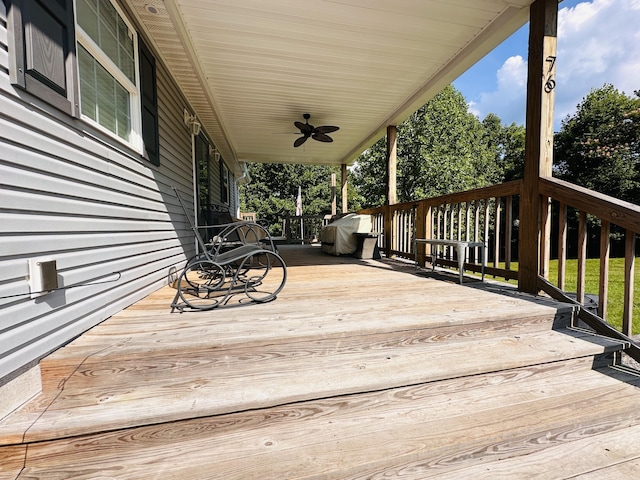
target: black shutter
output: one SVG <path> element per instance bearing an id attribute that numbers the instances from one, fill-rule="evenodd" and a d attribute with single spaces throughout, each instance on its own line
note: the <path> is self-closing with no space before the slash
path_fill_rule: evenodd
<path id="1" fill-rule="evenodd" d="M 13 84 L 35 95 L 56 107 L 72 115 L 77 114 L 77 103 L 75 47 L 75 29 L 73 11 L 73 0 L 7 0 L 10 53 L 10 79 Z"/>
<path id="2" fill-rule="evenodd" d="M 142 119 L 142 135 L 145 152 L 149 161 L 156 165 L 160 165 L 159 144 L 158 117 L 157 97 L 155 60 L 150 51 L 139 37 L 139 60 Z"/>

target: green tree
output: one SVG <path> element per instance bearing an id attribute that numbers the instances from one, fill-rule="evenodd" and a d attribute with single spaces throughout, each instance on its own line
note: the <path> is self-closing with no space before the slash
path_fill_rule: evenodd
<path id="1" fill-rule="evenodd" d="M 305 165 L 257 163 L 247 164 L 251 182 L 240 186 L 240 204 L 242 210 L 256 212 L 259 219 L 266 222 L 272 235 L 282 235 L 282 220 L 286 214 L 295 215 L 296 209 L 296 201 L 299 185 L 302 191 L 303 214 L 308 215 L 326 214 L 331 212 L 331 188 L 330 184 L 331 174 L 335 173 L 339 175 L 337 167 Z"/>
<path id="2" fill-rule="evenodd" d="M 556 135 L 554 156 L 556 173 L 559 177 L 574 183 L 636 204 L 640 203 L 640 173 L 639 169 L 640 153 L 640 92 L 635 92 L 635 98 L 630 97 L 619 91 L 609 84 L 605 84 L 602 88 L 591 90 L 578 106 L 575 114 L 562 120 L 561 131 Z"/>
<path id="3" fill-rule="evenodd" d="M 500 182 L 504 182 L 522 178 L 524 170 L 525 138 L 526 131 L 525 127 L 514 123 L 510 125 L 504 126 L 498 116 L 490 112 L 482 122 L 485 129 L 484 140 L 488 149 L 494 152 L 497 178 Z"/>
<path id="4" fill-rule="evenodd" d="M 359 156 L 350 172 L 349 180 L 357 193 L 358 202 L 364 207 L 376 207 L 384 204 L 386 197 L 386 139 L 382 138 Z"/>
<path id="5" fill-rule="evenodd" d="M 452 86 L 448 86 L 398 126 L 398 153 L 397 182 L 398 200 L 402 202 L 470 189 L 494 183 L 501 179 L 502 175 L 496 162 L 496 147 L 487 136 L 485 126 L 469 111 L 467 102 L 459 91 Z M 385 186 L 386 174 L 386 147 L 384 137 L 359 157 L 353 172 L 353 180 L 358 191 L 366 201 L 367 206 L 378 206 L 384 204 L 386 196 Z M 502 141 L 500 120 L 494 116 L 497 121 L 496 144 Z"/>

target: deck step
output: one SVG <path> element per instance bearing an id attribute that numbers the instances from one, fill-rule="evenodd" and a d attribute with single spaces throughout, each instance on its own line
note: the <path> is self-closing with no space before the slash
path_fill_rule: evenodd
<path id="1" fill-rule="evenodd" d="M 56 382 L 65 365 L 70 372 L 81 362 L 90 357 L 92 361 L 126 360 L 183 353 L 186 349 L 191 353 L 217 353 L 225 349 L 271 347 L 293 343 L 333 340 L 345 344 L 353 342 L 377 342 L 375 336 L 383 336 L 391 341 L 399 338 L 405 343 L 431 343 L 475 341 L 480 338 L 508 336 L 566 328 L 572 324 L 574 307 L 538 299 L 534 302 L 513 297 L 492 295 L 484 306 L 482 296 L 468 304 L 458 303 L 452 308 L 455 298 L 445 295 L 437 299 L 430 298 L 428 304 L 410 302 L 408 298 L 395 298 L 385 302 L 386 308 L 381 311 L 369 297 L 343 303 L 336 300 L 325 306 L 314 305 L 313 310 L 297 306 L 295 311 L 286 311 L 275 302 L 261 305 L 254 317 L 250 309 L 220 310 L 213 312 L 191 312 L 187 315 L 174 314 L 173 322 L 153 322 L 154 316 L 161 316 L 163 310 L 138 312 L 134 308 L 123 311 L 95 330 L 85 333 L 82 337 L 47 357 L 41 364 L 43 372 L 55 368 Z"/>
<path id="2" fill-rule="evenodd" d="M 231 479 L 298 479 L 431 478 L 545 478 L 554 467 L 553 478 L 568 478 L 575 473 L 589 472 L 589 459 L 579 454 L 584 441 L 594 446 L 607 435 L 616 440 L 603 444 L 602 456 L 609 455 L 608 464 L 614 466 L 614 456 L 632 466 L 637 462 L 637 442 L 640 437 L 640 377 L 611 368 L 592 370 L 587 359 L 576 359 L 418 385 L 291 404 L 269 408 L 97 434 L 23 446 L 0 448 L 0 459 L 8 466 L 23 467 L 16 459 L 25 458 L 22 475 L 31 478 L 89 478 L 96 472 L 106 478 L 125 476 L 121 465 L 126 465 L 126 479 L 149 478 L 150 468 L 165 479 L 202 477 Z M 533 474 L 518 476 L 523 471 Z"/>
<path id="3" fill-rule="evenodd" d="M 269 407 L 307 400 L 382 390 L 565 360 L 586 357 L 592 365 L 595 357 L 624 348 L 624 343 L 573 329 L 561 329 L 498 337 L 481 338 L 464 342 L 423 342 L 415 338 L 381 336 L 315 340 L 246 349 L 242 347 L 192 353 L 187 356 L 167 355 L 129 361 L 87 357 L 62 384 L 59 390 L 53 390 L 38 401 L 40 405 L 16 414 L 10 423 L 0 425 L 0 437 L 5 443 L 35 442 L 139 426 Z M 46 368 L 51 374 L 56 367 L 50 365 Z M 28 432 L 20 431 L 28 423 Z"/>

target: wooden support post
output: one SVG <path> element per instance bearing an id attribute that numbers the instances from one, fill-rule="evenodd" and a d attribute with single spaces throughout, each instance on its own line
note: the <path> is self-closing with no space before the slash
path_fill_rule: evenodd
<path id="1" fill-rule="evenodd" d="M 410 239 L 412 243 L 417 238 L 427 238 L 427 209 L 424 201 L 417 203 L 415 210 L 416 217 L 414 220 L 415 224 L 414 237 Z M 416 253 L 416 257 L 420 266 L 425 266 L 426 261 L 425 258 L 425 244 L 418 245 L 414 244 L 413 246 L 417 249 Z"/>
<path id="2" fill-rule="evenodd" d="M 538 275 L 544 262 L 541 258 L 540 241 L 548 241 L 542 238 L 540 217 L 541 201 L 539 193 L 539 178 L 552 176 L 553 148 L 553 116 L 555 76 L 555 64 L 557 45 L 557 28 L 558 0 L 537 0 L 531 5 L 530 19 L 528 74 L 526 120 L 525 161 L 523 190 L 521 200 L 521 217 L 519 233 L 520 244 L 519 257 L 519 289 L 529 293 L 538 293 Z M 545 208 L 545 216 L 550 210 Z"/>
<path id="3" fill-rule="evenodd" d="M 393 240 L 394 236 L 393 233 L 394 224 L 391 209 L 388 204 L 386 207 L 385 205 L 384 220 L 384 230 L 385 248 L 386 258 L 392 258 Z"/>
<path id="4" fill-rule="evenodd" d="M 336 174 L 332 172 L 331 177 L 331 213 L 334 217 L 337 213 L 336 191 Z"/>
<path id="5" fill-rule="evenodd" d="M 386 154 L 387 164 L 387 205 L 393 205 L 397 203 L 396 175 L 397 163 L 397 129 L 395 125 L 391 125 L 387 127 L 387 150 Z"/>
<path id="6" fill-rule="evenodd" d="M 341 168 L 341 185 L 342 213 L 347 213 L 348 211 L 347 185 L 347 165 L 342 163 Z"/>

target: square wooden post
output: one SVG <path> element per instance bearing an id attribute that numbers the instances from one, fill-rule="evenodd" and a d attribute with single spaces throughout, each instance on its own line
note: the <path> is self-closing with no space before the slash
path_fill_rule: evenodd
<path id="1" fill-rule="evenodd" d="M 347 183 L 347 165 L 342 163 L 341 168 L 341 187 L 342 209 L 342 213 L 348 213 L 348 206 Z"/>
<path id="2" fill-rule="evenodd" d="M 336 185 L 336 174 L 332 172 L 331 177 L 331 212 L 332 216 L 335 216 L 337 212 Z"/>
<path id="3" fill-rule="evenodd" d="M 395 125 L 389 125 L 387 128 L 387 149 L 386 153 L 387 165 L 387 205 L 393 205 L 397 203 L 396 173 L 397 169 L 397 129 Z"/>
<path id="4" fill-rule="evenodd" d="M 553 150 L 553 121 L 554 91 L 556 78 L 555 65 L 557 45 L 557 27 L 558 5 L 557 0 L 537 0 L 530 6 L 530 21 L 526 122 L 525 161 L 523 190 L 521 201 L 521 214 L 519 234 L 520 245 L 519 254 L 519 290 L 531 293 L 538 293 L 538 274 L 546 268 L 547 260 L 541 258 L 541 252 L 547 257 L 549 248 L 540 248 L 542 242 L 547 243 L 550 208 L 547 200 L 541 200 L 539 192 L 539 178 L 552 176 Z"/>

